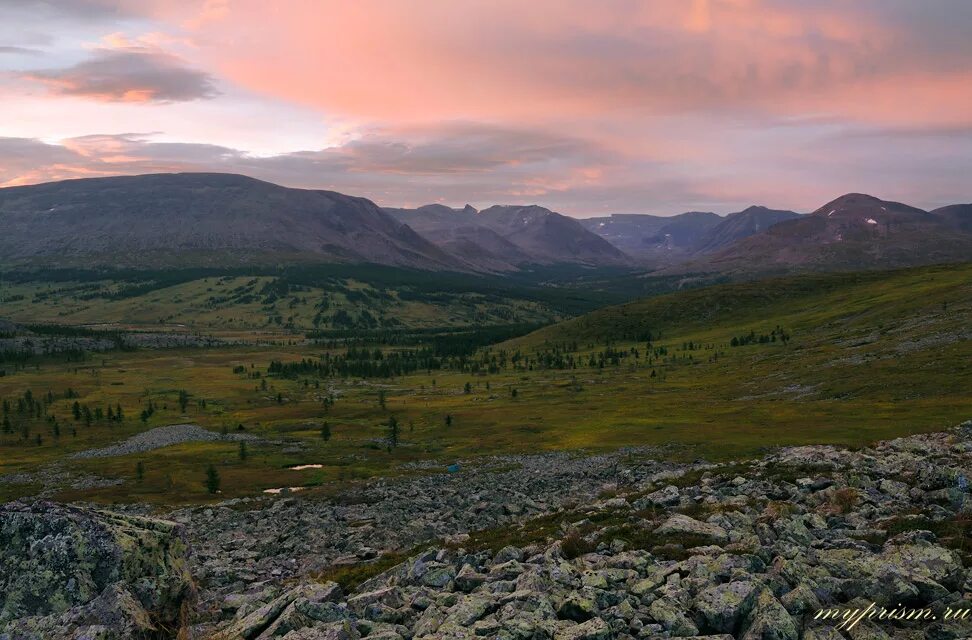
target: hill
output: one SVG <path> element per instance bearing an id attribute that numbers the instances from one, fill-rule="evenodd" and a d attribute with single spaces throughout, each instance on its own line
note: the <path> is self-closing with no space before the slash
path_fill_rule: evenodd
<path id="1" fill-rule="evenodd" d="M 160 266 L 270 264 L 281 262 L 365 262 L 417 268 L 462 270 L 465 265 L 377 207 L 371 201 L 328 191 L 292 189 L 234 174 L 187 173 L 84 179 L 0 189 L 0 262 L 4 265 L 61 265 Z"/>
<path id="2" fill-rule="evenodd" d="M 644 341 L 672 334 L 688 335 L 692 332 L 720 327 L 740 330 L 750 324 L 766 325 L 786 320 L 785 327 L 797 326 L 832 330 L 852 326 L 884 326 L 887 333 L 892 322 L 905 322 L 919 313 L 928 313 L 929 317 L 915 321 L 909 332 L 947 310 L 951 318 L 959 322 L 972 311 L 972 263 L 950 266 L 937 266 L 885 271 L 850 273 L 808 274 L 718 285 L 656 296 L 624 304 L 607 307 L 545 328 L 512 342 L 510 346 L 519 347 L 575 341 L 598 344 L 625 341 Z M 956 334 L 936 337 L 943 340 L 972 339 L 966 328 Z"/>
<path id="3" fill-rule="evenodd" d="M 932 216 L 941 220 L 945 224 L 958 230 L 968 233 L 972 233 L 972 204 L 957 204 L 943 207 L 931 211 Z"/>

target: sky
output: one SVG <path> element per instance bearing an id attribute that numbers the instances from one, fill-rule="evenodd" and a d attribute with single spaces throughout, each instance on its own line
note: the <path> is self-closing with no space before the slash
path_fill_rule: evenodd
<path id="1" fill-rule="evenodd" d="M 807 212 L 846 192 L 862 192 L 927 208 L 972 200 L 972 2 L 964 0 L 444 0 L 0 0 L 0 187 L 62 179 L 174 171 L 238 172 L 288 186 L 327 189 L 370 198 L 382 206 L 536 204 L 579 217 L 617 213 L 674 214 L 695 209 L 728 213 L 755 204 Z"/>

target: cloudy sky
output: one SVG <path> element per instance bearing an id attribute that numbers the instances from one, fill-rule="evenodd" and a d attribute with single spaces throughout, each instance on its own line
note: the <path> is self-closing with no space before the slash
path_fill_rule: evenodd
<path id="1" fill-rule="evenodd" d="M 332 189 L 370 198 L 383 205 L 537 203 L 577 217 L 622 212 L 672 214 L 688 210 L 734 211 L 754 203 L 808 211 L 845 192 L 860 191 L 928 208 L 972 199 L 972 3 L 966 0 L 581 0 L 274 0 L 0 0 L 0 187 L 55 179 L 167 171 L 234 171 L 292 186 Z"/>

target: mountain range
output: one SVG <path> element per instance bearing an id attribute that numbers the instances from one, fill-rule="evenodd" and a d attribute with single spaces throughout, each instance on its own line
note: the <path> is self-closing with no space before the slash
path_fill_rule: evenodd
<path id="1" fill-rule="evenodd" d="M 143 267 L 273 265 L 287 263 L 370 263 L 435 271 L 507 273 L 538 265 L 569 265 L 624 268 L 662 273 L 743 273 L 800 270 L 865 269 L 972 260 L 972 204 L 950 205 L 930 212 L 863 194 L 845 194 L 807 215 L 755 206 L 724 216 L 709 212 L 690 212 L 670 217 L 626 214 L 578 220 L 535 205 L 497 205 L 479 211 L 468 205 L 460 210 L 435 203 L 413 209 L 379 207 L 369 200 L 329 191 L 287 188 L 236 174 L 186 173 L 83 179 L 0 189 L 0 265 L 7 267 Z"/>
<path id="2" fill-rule="evenodd" d="M 512 271 L 528 265 L 548 265 L 568 263 L 589 266 L 633 266 L 634 261 L 610 242 L 587 230 L 579 221 L 538 206 L 493 206 L 478 212 L 468 205 L 460 211 L 440 205 L 427 205 L 416 209 L 386 209 L 417 232 L 451 253 L 467 261 L 472 268 L 500 271 Z"/>
<path id="3" fill-rule="evenodd" d="M 808 215 L 778 223 L 762 232 L 744 238 L 722 249 L 696 260 L 680 265 L 677 269 L 722 272 L 808 270 L 841 270 L 887 268 L 972 260 L 972 205 L 951 205 L 930 212 L 901 203 L 882 200 L 870 195 L 851 193 L 835 199 Z"/>
<path id="4" fill-rule="evenodd" d="M 606 239 L 647 266 L 660 266 L 681 262 L 695 255 L 712 253 L 741 239 L 765 230 L 779 222 L 797 218 L 799 214 L 786 210 L 775 210 L 760 206 L 753 206 L 741 211 L 723 217 L 711 212 L 689 212 L 668 217 L 637 214 L 619 214 L 585 219 L 581 222 L 587 229 Z"/>

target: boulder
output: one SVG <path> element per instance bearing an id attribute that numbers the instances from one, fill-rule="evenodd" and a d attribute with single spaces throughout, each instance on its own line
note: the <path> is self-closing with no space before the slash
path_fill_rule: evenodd
<path id="1" fill-rule="evenodd" d="M 610 627 L 605 621 L 599 618 L 594 618 L 589 621 L 568 627 L 561 631 L 555 635 L 555 640 L 606 640 L 612 637 L 613 633 Z"/>
<path id="2" fill-rule="evenodd" d="M 466 592 L 471 592 L 477 588 L 485 582 L 486 576 L 480 573 L 476 572 L 472 566 L 467 564 L 462 567 L 454 579 L 455 585 L 459 590 Z"/>
<path id="3" fill-rule="evenodd" d="M 558 617 L 562 619 L 578 622 L 584 622 L 594 617 L 597 613 L 597 606 L 593 599 L 584 597 L 578 593 L 574 593 L 567 597 L 558 608 L 557 613 Z"/>
<path id="4" fill-rule="evenodd" d="M 749 614 L 756 599 L 756 586 L 753 582 L 743 581 L 739 581 L 723 584 L 715 585 L 700 592 L 695 600 L 694 606 L 704 622 L 704 626 L 707 630 L 718 633 L 735 633 L 745 616 Z"/>
<path id="5" fill-rule="evenodd" d="M 40 629 L 51 623 L 55 630 L 45 636 L 51 638 L 64 637 L 56 630 L 63 621 L 78 618 L 80 624 L 88 618 L 104 620 L 99 638 L 129 638 L 134 628 L 148 633 L 161 626 L 168 629 L 183 627 L 183 607 L 195 599 L 195 587 L 187 565 L 188 547 L 183 526 L 171 522 L 63 505 L 44 501 L 29 502 L 17 501 L 0 506 L 0 632 L 9 628 L 14 620 L 28 618 Z"/>
<path id="6" fill-rule="evenodd" d="M 798 640 L 799 635 L 796 623 L 784 607 L 767 588 L 759 592 L 753 609 L 748 616 L 746 632 L 743 636 L 743 640 Z"/>
<path id="7" fill-rule="evenodd" d="M 653 532 L 657 534 L 673 536 L 687 536 L 713 544 L 720 545 L 727 543 L 729 539 L 728 533 L 722 527 L 699 521 L 682 514 L 674 514 Z"/>
<path id="8" fill-rule="evenodd" d="M 680 499 L 680 494 L 678 488 L 672 485 L 667 486 L 644 496 L 635 501 L 633 506 L 639 510 L 653 507 L 673 505 L 678 504 Z"/>
<path id="9" fill-rule="evenodd" d="M 694 636 L 698 634 L 698 629 L 686 616 L 678 605 L 664 599 L 660 598 L 652 602 L 649 608 L 649 614 L 669 632 L 675 636 Z"/>

